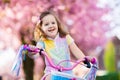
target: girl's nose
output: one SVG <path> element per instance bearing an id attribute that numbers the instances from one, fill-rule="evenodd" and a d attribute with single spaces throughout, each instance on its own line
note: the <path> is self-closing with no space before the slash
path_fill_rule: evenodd
<path id="1" fill-rule="evenodd" d="M 49 26 L 49 27 L 53 27 L 55 25 L 51 23 Z"/>

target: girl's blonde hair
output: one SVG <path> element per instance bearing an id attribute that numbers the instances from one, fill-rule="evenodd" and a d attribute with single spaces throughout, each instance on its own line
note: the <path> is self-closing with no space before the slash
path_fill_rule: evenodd
<path id="1" fill-rule="evenodd" d="M 49 14 L 54 16 L 57 22 L 58 27 L 58 31 L 60 35 L 60 37 L 65 37 L 68 33 L 68 32 L 67 28 L 64 27 L 57 16 L 53 11 L 44 11 L 46 12 L 42 12 L 39 18 L 39 20 L 35 27 L 34 32 L 34 39 L 36 42 L 40 40 L 42 40 L 46 38 L 45 33 L 44 35 L 42 29 L 41 31 L 42 20 L 45 16 L 49 15 Z"/>

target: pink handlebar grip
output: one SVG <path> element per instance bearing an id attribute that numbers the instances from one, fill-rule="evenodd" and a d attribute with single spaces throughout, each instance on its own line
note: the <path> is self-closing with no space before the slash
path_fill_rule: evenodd
<path id="1" fill-rule="evenodd" d="M 96 58 L 93 58 L 91 61 L 92 64 L 96 64 L 97 62 Z"/>
<path id="2" fill-rule="evenodd" d="M 41 50 L 38 48 L 31 49 L 29 45 L 25 44 L 27 45 L 24 45 L 24 49 L 30 51 L 28 52 L 33 52 L 37 53 Z"/>

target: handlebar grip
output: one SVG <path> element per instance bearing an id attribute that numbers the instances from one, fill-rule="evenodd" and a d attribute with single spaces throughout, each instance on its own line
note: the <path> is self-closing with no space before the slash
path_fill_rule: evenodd
<path id="1" fill-rule="evenodd" d="M 82 62 L 88 66 L 85 67 L 90 68 L 91 68 L 91 65 L 87 58 L 84 59 L 86 60 Z"/>

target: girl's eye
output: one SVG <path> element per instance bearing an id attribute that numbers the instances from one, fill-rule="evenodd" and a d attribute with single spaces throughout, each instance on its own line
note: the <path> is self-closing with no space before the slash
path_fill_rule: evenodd
<path id="1" fill-rule="evenodd" d="M 50 24 L 46 23 L 45 26 L 48 26 Z"/>
<path id="2" fill-rule="evenodd" d="M 55 22 L 52 22 L 52 24 L 55 24 Z"/>

